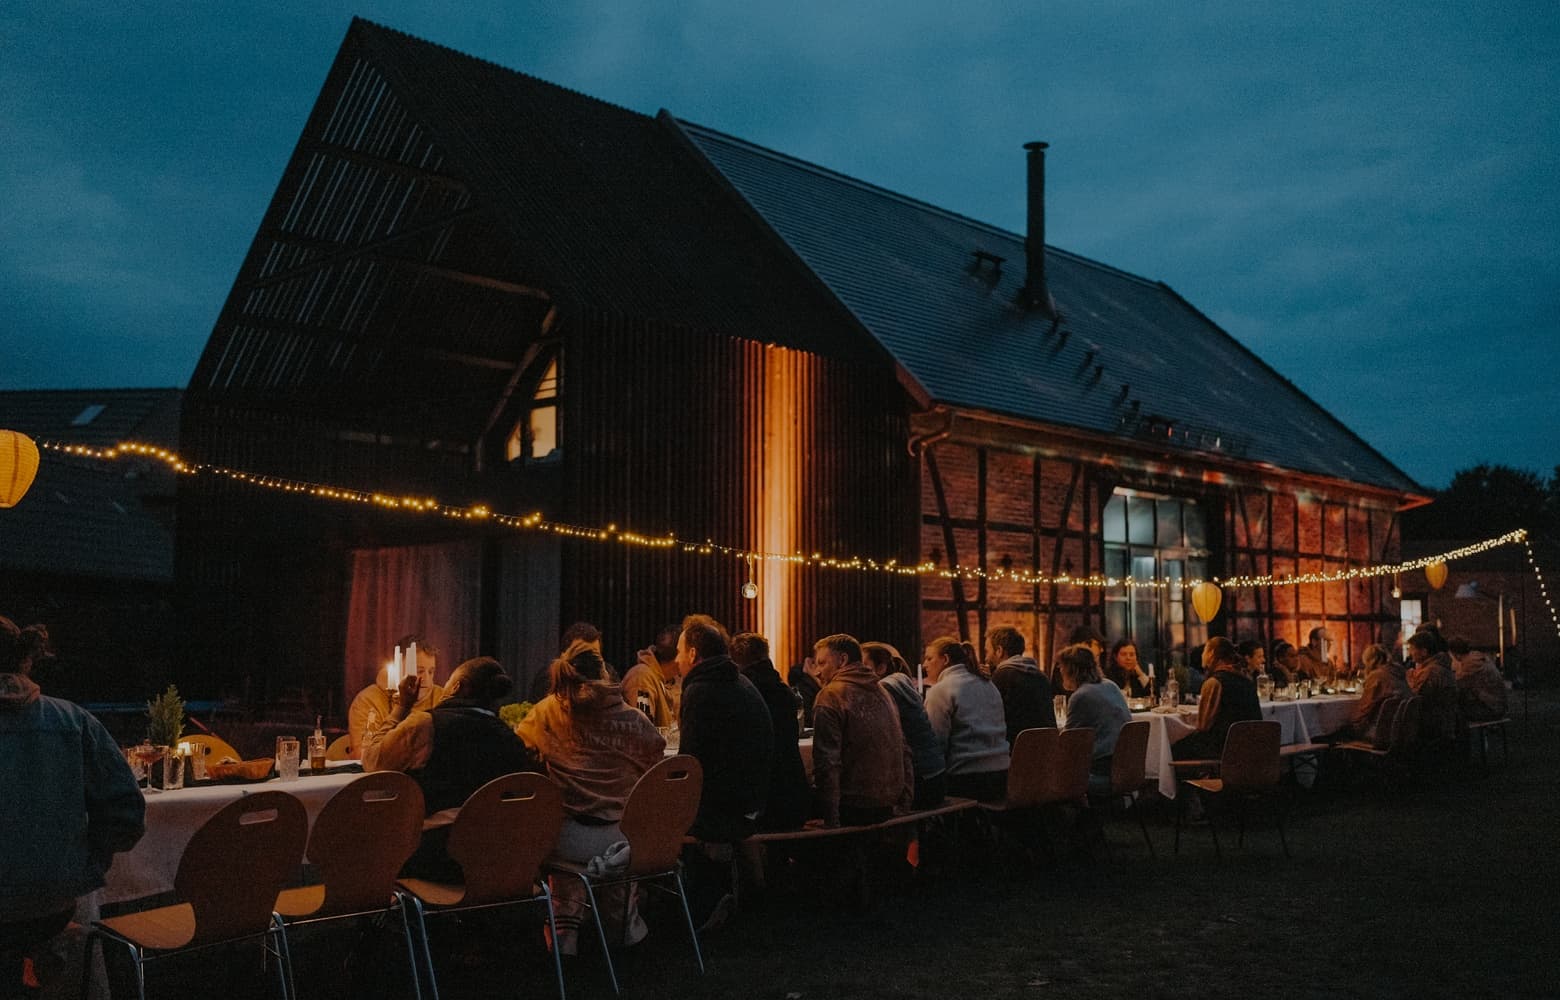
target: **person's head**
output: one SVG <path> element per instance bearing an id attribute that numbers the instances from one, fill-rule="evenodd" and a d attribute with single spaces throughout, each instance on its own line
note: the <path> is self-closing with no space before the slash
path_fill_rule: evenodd
<path id="1" fill-rule="evenodd" d="M 1430 652 L 1433 654 L 1439 652 L 1446 651 L 1447 647 L 1446 641 L 1436 624 L 1432 622 L 1425 622 L 1416 627 L 1415 634 L 1423 634 L 1431 643 Z"/>
<path id="2" fill-rule="evenodd" d="M 1026 644 L 1024 636 L 1013 626 L 998 626 L 988 634 L 987 641 L 989 654 L 988 661 L 993 667 L 1010 658 L 1020 656 L 1024 653 Z"/>
<path id="3" fill-rule="evenodd" d="M 845 634 L 834 634 L 818 640 L 814 645 L 813 657 L 818 669 L 819 680 L 826 685 L 838 670 L 861 660 L 862 654 L 860 643 L 852 636 Z"/>
<path id="4" fill-rule="evenodd" d="M 1308 645 L 1315 653 L 1324 658 L 1331 650 L 1334 641 L 1330 632 L 1324 627 L 1319 626 L 1310 630 L 1308 634 Z"/>
<path id="5" fill-rule="evenodd" d="M 462 662 L 452 673 L 446 686 L 447 697 L 469 700 L 484 708 L 495 708 L 513 689 L 513 682 L 498 661 L 491 657 L 478 657 Z"/>
<path id="6" fill-rule="evenodd" d="M 1238 644 L 1237 649 L 1251 671 L 1259 671 L 1264 668 L 1266 659 L 1266 652 L 1261 643 L 1255 640 L 1245 640 Z"/>
<path id="7" fill-rule="evenodd" d="M 1430 659 L 1437 651 L 1439 637 L 1427 632 L 1419 631 L 1410 636 L 1407 643 L 1410 657 L 1415 664 L 1421 664 Z"/>
<path id="8" fill-rule="evenodd" d="M 1096 655 L 1090 646 L 1081 643 L 1065 646 L 1056 656 L 1055 663 L 1060 674 L 1064 688 L 1069 691 L 1074 691 L 1083 685 L 1099 682 L 1101 678 Z"/>
<path id="9" fill-rule="evenodd" d="M 1296 667 L 1298 660 L 1298 650 L 1289 642 L 1280 639 L 1273 647 L 1273 656 L 1275 661 L 1287 669 L 1292 670 Z"/>
<path id="10" fill-rule="evenodd" d="M 770 648 L 768 640 L 760 634 L 752 632 L 743 632 L 731 638 L 730 657 L 739 668 L 770 660 Z"/>
<path id="11" fill-rule="evenodd" d="M 1470 652 L 1471 647 L 1469 643 L 1465 638 L 1459 637 L 1452 637 L 1447 642 L 1447 649 L 1453 655 L 1460 658 L 1466 655 Z"/>
<path id="12" fill-rule="evenodd" d="M 1379 644 L 1371 644 L 1365 648 L 1362 654 L 1362 662 L 1367 671 L 1386 667 L 1390 662 L 1391 658 L 1386 648 Z"/>
<path id="13" fill-rule="evenodd" d="M 51 655 L 48 632 L 44 625 L 36 624 L 20 628 L 9 618 L 0 615 L 0 673 L 29 674 L 35 664 Z"/>
<path id="14" fill-rule="evenodd" d="M 1110 652 L 1109 662 L 1131 673 L 1136 673 L 1139 669 L 1139 661 L 1137 648 L 1135 642 L 1128 638 L 1122 638 L 1113 643 Z"/>
<path id="15" fill-rule="evenodd" d="M 730 644 L 729 636 L 724 626 L 708 615 L 695 614 L 685 617 L 678 640 L 677 661 L 681 673 L 685 675 L 700 662 L 728 655 Z"/>
<path id="16" fill-rule="evenodd" d="M 581 621 L 573 623 L 564 630 L 561 637 L 561 645 L 565 650 L 571 647 L 575 642 L 583 642 L 593 647 L 596 651 L 600 652 L 602 648 L 602 634 L 600 629 L 591 623 Z"/>
<path id="17" fill-rule="evenodd" d="M 886 643 L 876 642 L 866 642 L 861 645 L 863 661 L 871 667 L 879 678 L 885 677 L 891 674 L 911 674 L 910 667 L 895 647 Z"/>
<path id="18" fill-rule="evenodd" d="M 579 698 L 580 693 L 586 684 L 608 682 L 614 679 L 608 666 L 592 643 L 582 639 L 577 639 L 550 665 L 551 692 L 565 708 L 572 710 Z"/>
<path id="19" fill-rule="evenodd" d="M 1088 645 L 1098 658 L 1104 652 L 1105 642 L 1103 635 L 1092 625 L 1084 624 L 1074 628 L 1069 637 L 1069 645 L 1078 644 Z"/>
<path id="20" fill-rule="evenodd" d="M 949 634 L 932 639 L 925 648 L 922 661 L 928 682 L 935 683 L 945 670 L 956 666 L 963 666 L 974 672 L 974 662 L 969 645 Z"/>
<path id="21" fill-rule="evenodd" d="M 1235 669 L 1240 666 L 1241 660 L 1238 650 L 1227 637 L 1218 636 L 1209 639 L 1202 649 L 1202 666 L 1208 671 Z"/>

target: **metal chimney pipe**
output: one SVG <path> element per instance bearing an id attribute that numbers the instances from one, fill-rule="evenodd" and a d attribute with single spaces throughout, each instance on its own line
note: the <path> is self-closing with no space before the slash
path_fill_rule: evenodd
<path id="1" fill-rule="evenodd" d="M 1055 304 L 1050 294 L 1046 278 L 1045 247 L 1045 153 L 1049 143 L 1036 141 L 1023 144 L 1027 154 L 1027 229 L 1025 241 L 1025 284 L 1020 294 L 1021 303 L 1026 308 L 1036 310 L 1052 320 L 1058 318 Z"/>

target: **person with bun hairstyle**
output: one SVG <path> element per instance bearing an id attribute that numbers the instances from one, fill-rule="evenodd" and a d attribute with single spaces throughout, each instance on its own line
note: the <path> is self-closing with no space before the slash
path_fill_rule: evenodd
<path id="1" fill-rule="evenodd" d="M 0 992 L 7 996 L 21 988 L 24 958 L 65 929 L 74 914 L 77 898 L 101 887 L 114 854 L 131 849 L 143 836 L 145 804 L 135 778 L 116 742 L 96 718 L 74 703 L 43 695 L 30 675 L 35 664 L 48 656 L 48 631 L 39 624 L 20 629 L 8 618 L 0 617 L 0 786 L 8 803 L 0 812 Z"/>
<path id="2" fill-rule="evenodd" d="M 926 696 L 926 711 L 946 760 L 948 795 L 997 802 L 1005 797 L 1010 756 L 1002 697 L 991 680 L 980 671 L 972 647 L 949 635 L 932 639 L 923 652 L 923 666 L 931 686 Z"/>
<path id="3" fill-rule="evenodd" d="M 548 774 L 561 789 L 566 817 L 553 851 L 553 858 L 586 865 L 624 839 L 619 823 L 628 797 L 639 778 L 662 758 L 666 743 L 653 722 L 642 711 L 624 701 L 622 689 L 597 651 L 586 642 L 576 641 L 550 666 L 551 690 L 518 725 L 517 734 L 540 758 Z M 647 934 L 633 887 L 613 886 L 600 891 L 601 913 L 609 928 L 625 946 L 638 943 Z M 584 888 L 574 877 L 553 877 L 560 954 L 576 955 L 580 923 L 585 909 Z M 612 925 L 627 913 L 627 921 L 619 928 Z"/>

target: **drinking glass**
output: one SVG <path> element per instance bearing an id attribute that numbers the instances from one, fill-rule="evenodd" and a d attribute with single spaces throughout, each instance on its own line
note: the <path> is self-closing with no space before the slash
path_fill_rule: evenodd
<path id="1" fill-rule="evenodd" d="M 286 781 L 296 780 L 298 776 L 300 753 L 300 745 L 297 738 L 282 736 L 277 738 L 276 745 L 276 764 L 279 780 Z"/>
<path id="2" fill-rule="evenodd" d="M 308 736 L 308 756 L 311 772 L 318 774 L 323 772 L 327 769 L 326 760 L 327 740 L 324 734 Z"/>
<path id="3" fill-rule="evenodd" d="M 187 755 L 183 753 L 176 747 L 170 747 L 165 754 L 162 761 L 163 771 L 163 790 L 175 790 L 182 789 L 184 784 L 184 774 Z"/>
<path id="4" fill-rule="evenodd" d="M 675 725 L 671 725 L 657 728 L 665 740 L 667 751 L 674 754 L 679 750 L 680 744 L 680 733 L 679 728 Z"/>
<path id="5" fill-rule="evenodd" d="M 1053 701 L 1054 714 L 1056 721 L 1058 727 L 1065 727 L 1066 719 L 1066 715 L 1067 699 L 1065 695 L 1059 694 L 1054 696 Z"/>

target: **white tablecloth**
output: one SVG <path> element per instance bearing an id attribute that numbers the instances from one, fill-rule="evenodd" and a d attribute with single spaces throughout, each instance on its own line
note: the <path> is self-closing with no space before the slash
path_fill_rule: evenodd
<path id="1" fill-rule="evenodd" d="M 316 777 L 307 775 L 288 782 L 273 780 L 250 784 L 214 785 L 175 790 L 146 792 L 146 833 L 133 850 L 116 855 L 103 889 L 95 895 L 100 906 L 172 891 L 181 855 L 197 829 L 224 806 L 257 791 L 281 790 L 297 797 L 305 807 L 311 825 L 328 800 L 337 792 L 358 777 L 360 773 L 332 773 Z"/>
<path id="2" fill-rule="evenodd" d="M 1313 742 L 1318 737 L 1335 732 L 1347 722 L 1357 705 L 1357 695 L 1327 695 L 1296 701 L 1280 700 L 1261 703 L 1263 718 L 1277 720 L 1281 726 L 1281 743 L 1285 745 Z M 1171 745 L 1195 731 L 1196 709 L 1182 705 L 1182 712 L 1174 716 L 1150 712 L 1134 713 L 1131 718 L 1150 722 L 1150 734 L 1145 764 L 1145 775 L 1157 780 L 1160 795 L 1174 799 L 1177 788 L 1176 776 L 1172 763 Z"/>

